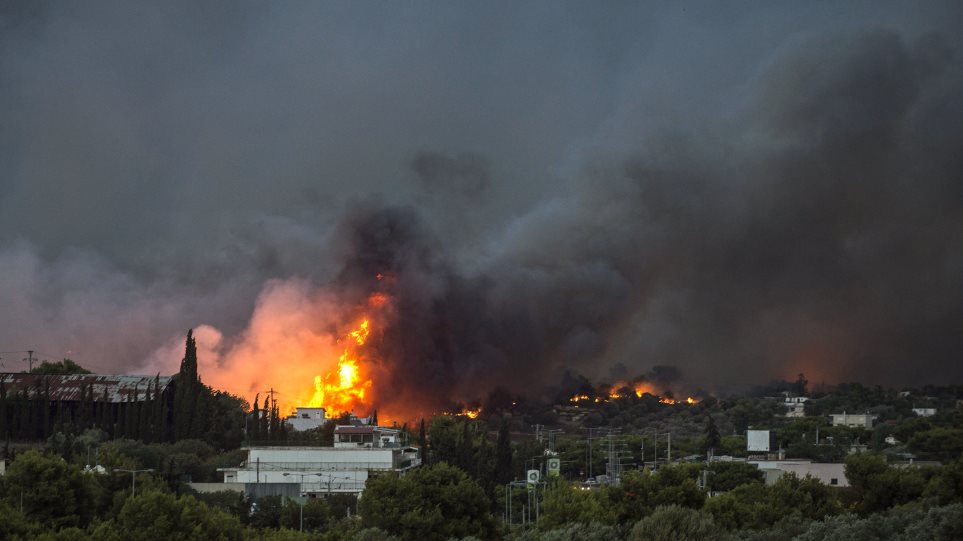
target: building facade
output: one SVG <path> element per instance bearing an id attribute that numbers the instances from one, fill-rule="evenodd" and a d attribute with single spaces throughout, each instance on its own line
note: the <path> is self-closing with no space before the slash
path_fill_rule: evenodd
<path id="1" fill-rule="evenodd" d="M 417 448 L 404 447 L 399 444 L 398 431 L 379 427 L 336 427 L 335 445 L 330 447 L 272 446 L 254 446 L 247 448 L 248 458 L 236 468 L 221 468 L 227 488 L 237 490 L 241 487 L 248 496 L 255 498 L 266 495 L 321 497 L 333 494 L 361 494 L 368 479 L 374 475 L 399 475 L 421 464 Z"/>
<path id="2" fill-rule="evenodd" d="M 295 412 L 285 419 L 285 425 L 296 431 L 304 431 L 309 430 L 323 426 L 327 420 L 326 416 L 326 412 L 324 408 L 297 407 Z"/>
<path id="3" fill-rule="evenodd" d="M 764 473 L 766 485 L 771 485 L 784 475 L 790 473 L 795 474 L 798 478 L 812 477 L 826 485 L 840 487 L 848 487 L 849 483 L 845 475 L 845 464 L 837 463 L 814 463 L 808 460 L 755 461 L 750 460 L 749 463 L 755 465 Z"/>
<path id="4" fill-rule="evenodd" d="M 872 428 L 876 417 L 875 415 L 867 414 L 848 414 L 844 412 L 841 414 L 831 414 L 832 426 L 844 426 L 856 428 Z"/>

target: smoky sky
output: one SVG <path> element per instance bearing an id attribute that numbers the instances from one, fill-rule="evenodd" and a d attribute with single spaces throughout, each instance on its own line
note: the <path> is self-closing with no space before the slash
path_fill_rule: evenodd
<path id="1" fill-rule="evenodd" d="M 36 350 L 75 358 L 101 370 L 133 370 L 158 347 L 192 326 L 211 324 L 230 338 L 243 331 L 265 282 L 295 278 L 361 295 L 376 272 L 392 271 L 399 315 L 380 348 L 406 370 L 392 375 L 401 393 L 417 393 L 413 378 L 461 397 L 498 384 L 522 389 L 538 380 L 557 381 L 565 369 L 601 377 L 624 365 L 630 375 L 669 365 L 702 386 L 748 384 L 805 372 L 811 381 L 861 380 L 895 385 L 958 381 L 963 377 L 963 105 L 963 13 L 955 3 L 710 3 L 408 2 L 404 3 L 118 2 L 5 2 L 0 9 L 0 351 Z M 4 369 L 19 369 L 19 354 L 7 354 Z"/>

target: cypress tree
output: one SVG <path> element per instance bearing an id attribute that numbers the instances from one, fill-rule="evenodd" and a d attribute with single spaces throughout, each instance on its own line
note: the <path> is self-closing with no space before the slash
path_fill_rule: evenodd
<path id="1" fill-rule="evenodd" d="M 9 435 L 8 432 L 7 407 L 6 388 L 3 378 L 0 378 L 0 439 L 7 439 Z"/>
<path id="2" fill-rule="evenodd" d="M 262 436 L 260 432 L 260 418 L 259 397 L 259 393 L 257 393 L 253 405 L 253 409 L 251 413 L 252 418 L 250 423 L 251 427 L 250 429 L 253 433 L 253 439 L 250 434 L 246 437 L 250 440 L 258 441 L 262 440 Z"/>
<path id="3" fill-rule="evenodd" d="M 191 415 L 190 437 L 196 439 L 206 439 L 209 417 L 210 396 L 206 393 L 201 392 L 194 397 L 195 408 L 192 417 Z"/>
<path id="4" fill-rule="evenodd" d="M 713 418 L 711 415 L 707 415 L 707 423 L 705 431 L 705 445 L 706 451 L 717 449 L 721 446 L 721 437 Z"/>
<path id="5" fill-rule="evenodd" d="M 428 465 L 429 461 L 428 454 L 428 447 L 427 436 L 424 417 L 420 420 L 419 441 L 419 456 L 423 466 Z"/>
<path id="6" fill-rule="evenodd" d="M 474 447 L 473 436 L 470 430 L 470 424 L 468 419 L 462 419 L 462 432 L 458 449 L 458 466 L 467 473 L 473 472 L 473 455 Z"/>
<path id="7" fill-rule="evenodd" d="M 495 452 L 495 482 L 499 484 L 504 484 L 509 482 L 513 479 L 512 462 L 512 453 L 509 426 L 508 421 L 503 419 L 499 429 Z"/>
<path id="8" fill-rule="evenodd" d="M 269 397 L 266 397 L 263 403 L 259 429 L 262 440 L 268 440 L 270 436 L 269 427 L 270 408 Z"/>
<path id="9" fill-rule="evenodd" d="M 51 406 L 49 381 L 49 377 L 43 377 L 43 394 L 40 400 L 43 429 L 42 439 L 45 439 L 52 433 L 51 428 Z"/>
<path id="10" fill-rule="evenodd" d="M 180 369 L 176 377 L 176 383 L 174 401 L 174 440 L 190 437 L 193 425 L 194 410 L 198 393 L 197 359 L 196 342 L 191 328 L 187 334 L 185 345 L 185 354 L 181 362 Z"/>

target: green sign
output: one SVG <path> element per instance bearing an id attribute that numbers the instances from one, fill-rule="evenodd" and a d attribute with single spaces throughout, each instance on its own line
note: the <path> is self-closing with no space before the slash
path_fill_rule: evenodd
<path id="1" fill-rule="evenodd" d="M 550 477 L 558 477 L 560 474 L 560 458 L 549 458 L 547 461 L 547 475 Z"/>

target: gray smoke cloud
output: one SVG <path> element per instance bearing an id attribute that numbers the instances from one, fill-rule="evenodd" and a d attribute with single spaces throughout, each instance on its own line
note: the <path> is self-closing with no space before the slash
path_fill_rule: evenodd
<path id="1" fill-rule="evenodd" d="M 431 3 L 353 6 L 244 3 L 12 2 L 0 11 L 0 351 L 32 349 L 74 357 L 102 370 L 134 370 L 190 326 L 213 325 L 230 341 L 243 334 L 266 282 L 299 278 L 352 300 L 371 291 L 375 272 L 393 272 L 398 315 L 379 347 L 401 398 L 432 388 L 439 397 L 463 398 L 497 385 L 525 390 L 533 380 L 556 382 L 565 369 L 605 378 L 614 366 L 633 375 L 667 364 L 698 386 L 738 385 L 804 372 L 814 381 L 860 380 L 894 384 L 960 380 L 963 327 L 963 87 L 961 15 L 955 3 L 749 6 L 525 3 Z"/>

